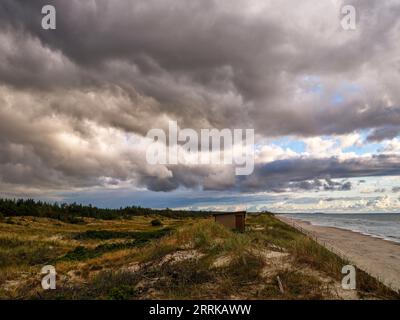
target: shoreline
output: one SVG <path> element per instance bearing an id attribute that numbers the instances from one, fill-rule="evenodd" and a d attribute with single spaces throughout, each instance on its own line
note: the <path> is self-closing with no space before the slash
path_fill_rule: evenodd
<path id="1" fill-rule="evenodd" d="M 392 241 L 367 235 L 346 229 L 334 227 L 322 226 L 314 225 L 307 221 L 293 219 L 280 215 L 275 215 L 276 218 L 283 222 L 292 226 L 311 237 L 320 244 L 336 254 L 340 255 L 361 269 L 377 279 L 387 286 L 395 290 L 400 291 L 400 244 Z"/>
<path id="2" fill-rule="evenodd" d="M 390 243 L 396 245 L 400 246 L 400 242 L 397 242 L 390 239 L 375 235 L 371 234 L 364 233 L 360 231 L 343 228 L 342 228 L 335 226 L 326 226 L 315 224 L 307 220 L 295 219 L 285 217 L 283 217 L 291 221 L 298 223 L 303 223 L 309 225 L 313 227 L 323 228 L 334 229 L 354 233 L 359 235 L 368 237 L 385 241 Z M 278 217 L 278 215 L 275 216 Z"/>

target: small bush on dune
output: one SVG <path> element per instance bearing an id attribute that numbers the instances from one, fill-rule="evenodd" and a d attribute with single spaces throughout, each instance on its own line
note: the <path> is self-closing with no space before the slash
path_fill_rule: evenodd
<path id="1" fill-rule="evenodd" d="M 126 300 L 131 298 L 135 296 L 136 295 L 136 291 L 135 290 L 132 286 L 126 285 L 120 285 L 122 286 L 115 287 L 111 289 L 106 297 L 110 300 Z"/>
<path id="2" fill-rule="evenodd" d="M 232 253 L 238 252 L 242 252 L 251 248 L 251 240 L 248 236 L 244 234 L 237 233 L 232 236 L 233 237 L 226 238 L 223 244 L 223 248 L 225 251 L 234 252 Z"/>
<path id="3" fill-rule="evenodd" d="M 213 244 L 212 245 L 212 240 L 209 234 L 203 230 L 199 230 L 196 234 L 194 238 L 194 244 L 196 248 L 210 248 Z"/>
<path id="4" fill-rule="evenodd" d="M 66 223 L 73 224 L 85 224 L 85 222 L 83 218 L 75 216 L 69 215 L 62 219 L 60 219 L 60 220 Z"/>
<path id="5" fill-rule="evenodd" d="M 191 259 L 172 264 L 165 264 L 159 270 L 155 270 L 157 277 L 160 277 L 155 286 L 156 289 L 162 291 L 169 298 L 178 298 L 182 299 L 193 298 L 200 298 L 202 293 L 199 289 L 202 285 L 210 282 L 215 281 L 215 275 L 210 271 L 210 267 L 207 261 L 203 259 Z"/>
<path id="6" fill-rule="evenodd" d="M 261 280 L 261 271 L 265 264 L 265 263 L 262 257 L 258 255 L 249 252 L 245 252 L 240 256 L 235 256 L 227 268 L 228 274 L 236 280 L 237 284 L 248 283 L 246 282 L 252 281 Z"/>
<path id="7" fill-rule="evenodd" d="M 151 221 L 151 225 L 154 226 L 162 226 L 162 222 L 158 219 L 155 219 Z"/>
<path id="8" fill-rule="evenodd" d="M 8 224 L 12 225 L 16 223 L 11 219 L 13 218 L 7 217 L 4 219 L 4 221 L 7 225 Z"/>
<path id="9" fill-rule="evenodd" d="M 136 291 L 134 290 L 134 286 L 139 282 L 140 278 L 137 274 L 131 272 L 123 271 L 114 271 L 106 270 L 108 271 L 103 271 L 96 275 L 87 289 L 90 293 L 90 295 L 99 298 L 113 299 L 116 300 L 132 298 L 136 295 Z"/>

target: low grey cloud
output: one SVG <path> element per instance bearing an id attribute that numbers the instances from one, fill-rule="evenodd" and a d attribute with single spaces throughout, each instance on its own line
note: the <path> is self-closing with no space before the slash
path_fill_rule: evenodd
<path id="1" fill-rule="evenodd" d="M 400 135 L 400 127 L 398 126 L 385 126 L 387 127 L 383 127 L 375 129 L 374 130 L 367 138 L 368 141 L 373 142 L 378 142 L 382 141 L 386 139 L 392 139 L 399 135 Z"/>
<path id="2" fill-rule="evenodd" d="M 290 181 L 288 182 L 284 181 L 282 186 L 286 185 L 286 189 L 274 189 L 280 191 L 289 189 L 291 191 L 322 191 L 320 190 L 329 191 L 349 191 L 352 187 L 352 183 L 348 181 L 334 181 L 329 178 L 325 178 L 324 180 L 320 180 L 315 177 L 312 181 L 308 181 L 294 182 Z M 289 181 L 290 179 L 289 175 L 288 177 Z"/>
<path id="3" fill-rule="evenodd" d="M 400 192 L 400 187 L 393 187 L 392 190 L 393 193 L 397 193 Z"/>
<path id="4" fill-rule="evenodd" d="M 395 163 L 399 161 L 398 156 L 380 155 L 369 158 L 359 159 L 350 159 L 345 161 L 341 161 L 335 157 L 324 159 L 291 159 L 276 161 L 262 165 L 257 167 L 254 175 L 242 179 L 239 186 L 244 190 L 259 190 L 266 189 L 283 191 L 288 188 L 291 182 L 300 182 L 318 179 L 322 179 L 326 180 L 322 184 L 325 190 L 347 190 L 351 189 L 351 183 L 347 181 L 341 183 L 332 181 L 332 179 L 341 179 L 354 177 L 383 176 L 400 175 L 400 168 Z"/>

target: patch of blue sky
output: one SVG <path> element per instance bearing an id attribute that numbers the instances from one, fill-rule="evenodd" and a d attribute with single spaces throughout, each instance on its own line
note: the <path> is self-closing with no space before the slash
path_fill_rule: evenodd
<path id="1" fill-rule="evenodd" d="M 346 91 L 352 93 L 361 92 L 362 90 L 361 86 L 359 84 L 353 83 L 348 83 L 343 86 L 344 91 Z"/>
<path id="2" fill-rule="evenodd" d="M 343 84 L 339 86 L 339 87 L 333 94 L 331 101 L 332 104 L 335 105 L 341 104 L 345 102 L 348 95 L 350 95 L 361 92 L 362 90 L 361 86 L 355 83 L 347 83 L 347 82 Z"/>
<path id="3" fill-rule="evenodd" d="M 345 97 L 341 94 L 337 93 L 335 93 L 332 98 L 331 101 L 332 104 L 335 105 L 341 104 L 345 101 Z"/>
<path id="4" fill-rule="evenodd" d="M 382 144 L 378 143 L 367 143 L 361 146 L 353 146 L 343 149 L 343 152 L 352 152 L 358 155 L 373 154 L 378 154 L 380 151 L 382 147 Z"/>
<path id="5" fill-rule="evenodd" d="M 371 154 L 375 154 L 379 153 L 383 146 L 381 143 L 371 142 L 367 142 L 367 137 L 371 134 L 372 130 L 370 129 L 366 129 L 364 130 L 360 130 L 359 132 L 361 136 L 362 141 L 362 145 L 354 145 L 343 149 L 343 152 L 352 152 L 358 155 Z"/>
<path id="6" fill-rule="evenodd" d="M 272 145 L 273 144 L 285 149 L 290 149 L 297 153 L 300 153 L 305 151 L 305 144 L 304 142 L 292 137 L 287 137 L 289 136 L 285 137 L 282 137 L 278 139 L 272 141 Z"/>

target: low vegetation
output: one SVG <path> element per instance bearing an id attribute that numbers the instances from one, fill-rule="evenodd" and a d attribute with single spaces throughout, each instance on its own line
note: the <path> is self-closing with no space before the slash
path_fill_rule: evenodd
<path id="1" fill-rule="evenodd" d="M 229 230 L 205 215 L 174 218 L 162 215 L 141 215 L 110 220 L 78 217 L 84 221 L 78 224 L 42 217 L 8 217 L 12 223 L 0 222 L 0 297 L 26 299 L 361 299 L 400 299 L 399 295 L 361 271 L 357 273 L 358 291 L 346 291 L 341 288 L 341 268 L 346 262 L 296 230 L 276 219 L 270 213 L 248 216 L 246 232 L 242 233 Z M 47 264 L 55 265 L 57 272 L 57 290 L 44 291 L 40 286 L 40 269 Z M 155 219 L 161 223 L 152 223 Z"/>

